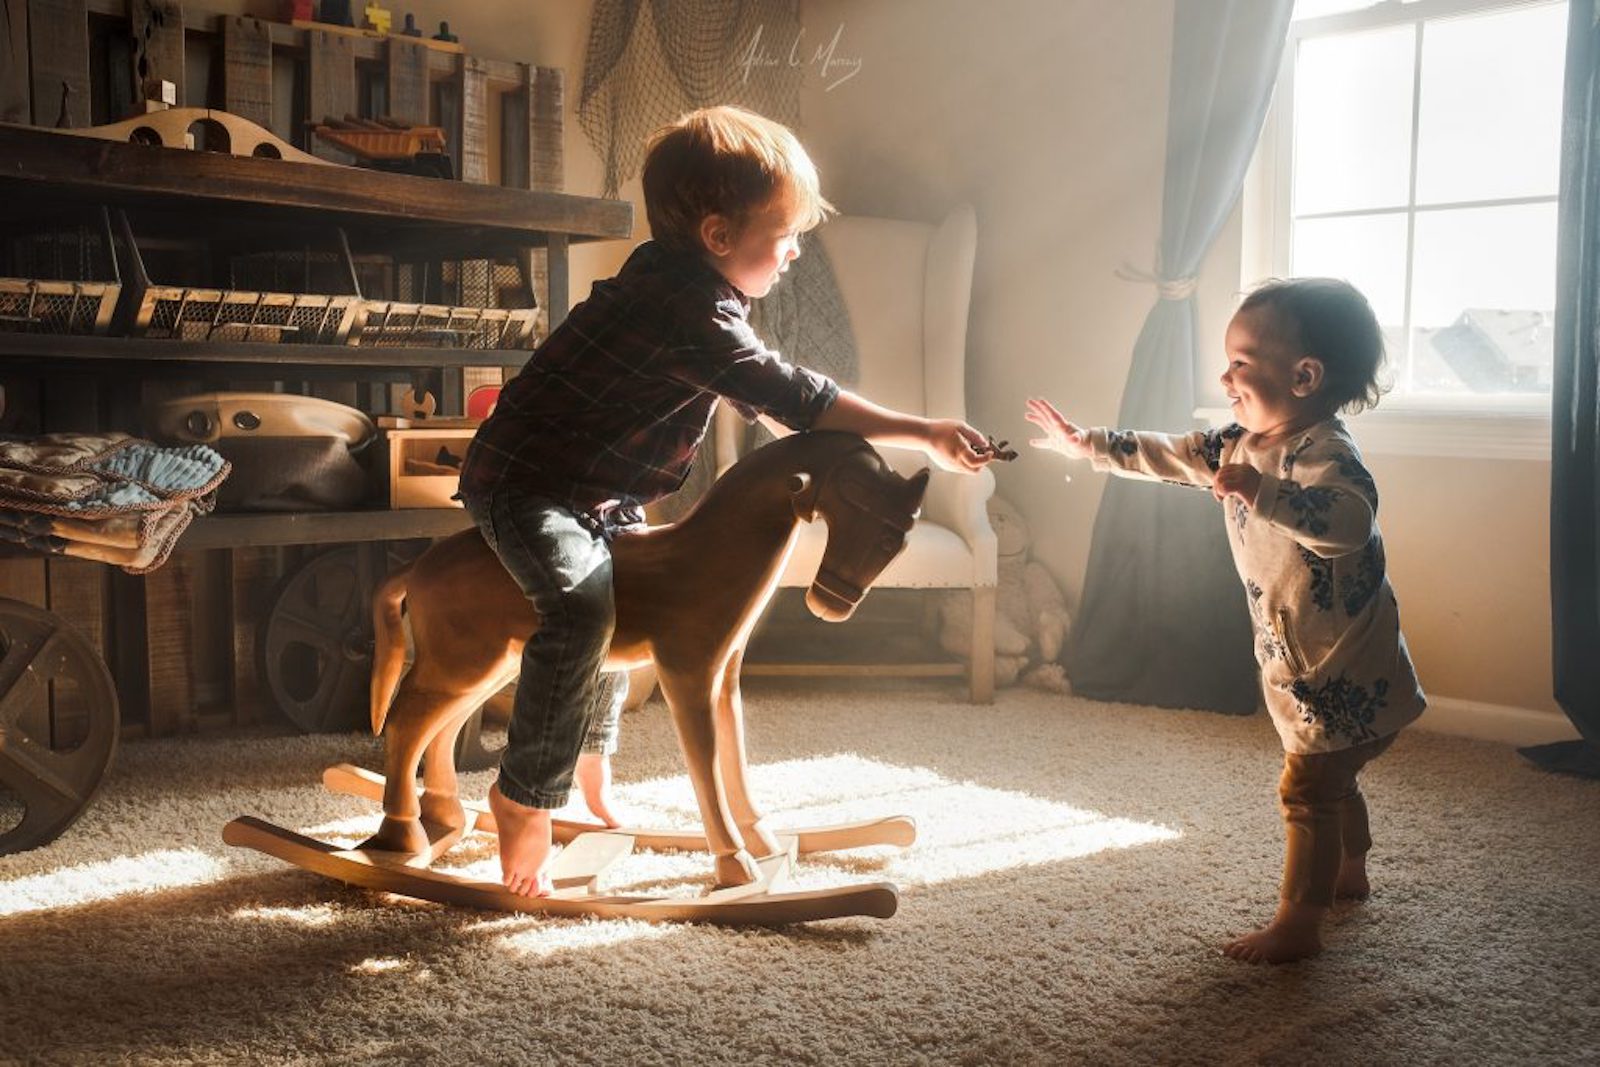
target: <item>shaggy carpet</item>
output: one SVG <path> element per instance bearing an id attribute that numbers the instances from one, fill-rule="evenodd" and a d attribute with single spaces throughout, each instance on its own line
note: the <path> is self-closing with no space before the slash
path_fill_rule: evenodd
<path id="1" fill-rule="evenodd" d="M 1020 689 L 1003 691 L 993 708 L 964 704 L 958 685 L 812 685 L 762 678 L 747 685 L 749 744 L 756 789 L 780 825 L 902 813 L 919 820 L 915 846 L 807 859 L 801 884 L 889 879 L 903 888 L 899 915 L 766 930 L 551 920 L 435 906 L 350 888 L 221 843 L 222 824 L 246 812 L 334 840 L 353 841 L 374 823 L 371 804 L 323 792 L 318 772 L 330 762 L 378 763 L 377 743 L 361 736 L 188 738 L 126 745 L 96 805 L 57 843 L 0 860 L 0 1061 L 25 1063 L 938 1064 L 1186 1063 L 1347 1064 L 1593 1063 L 1600 1040 L 1600 783 L 1539 772 L 1508 747 L 1410 731 L 1366 774 L 1376 840 L 1373 899 L 1335 912 L 1318 959 L 1263 969 L 1222 958 L 1217 945 L 1266 918 L 1274 906 L 1282 836 L 1273 793 L 1282 755 L 1267 720 L 1101 704 Z M 694 824 L 694 808 L 664 708 L 652 703 L 628 716 L 616 766 L 619 805 L 642 823 Z M 704 884 L 710 864 L 700 855 L 632 856 L 618 880 L 686 891 Z M 492 873 L 493 853 L 480 838 L 448 859 L 457 866 Z M 490 777 L 479 772 L 466 785 L 481 795 Z"/>

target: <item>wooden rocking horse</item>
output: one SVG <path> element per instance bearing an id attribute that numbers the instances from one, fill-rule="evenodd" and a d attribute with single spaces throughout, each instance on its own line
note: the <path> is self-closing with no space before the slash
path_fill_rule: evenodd
<path id="1" fill-rule="evenodd" d="M 682 522 L 619 536 L 613 545 L 616 626 L 605 668 L 629 669 L 653 663 L 684 754 L 703 822 L 704 833 L 615 830 L 555 820 L 555 838 L 569 843 L 552 861 L 552 896 L 520 897 L 498 884 L 468 881 L 425 868 L 471 830 L 495 831 L 486 808 L 461 802 L 453 756 L 456 737 L 473 710 L 517 673 L 522 645 L 538 624 L 531 605 L 475 529 L 445 538 L 383 584 L 374 600 L 376 648 L 371 692 L 374 729 L 387 729 L 384 778 L 343 765 L 324 774 L 329 789 L 383 799 L 380 831 L 358 848 L 346 851 L 247 816 L 227 824 L 224 839 L 355 884 L 448 903 L 548 914 L 765 924 L 859 915 L 890 917 L 897 907 L 898 890 L 887 882 L 802 892 L 779 891 L 795 854 L 877 844 L 910 845 L 916 829 L 905 817 L 777 834 L 767 827 L 749 796 L 739 682 L 744 645 L 776 585 L 802 520 L 827 523 L 828 545 L 805 602 L 815 615 L 830 622 L 848 619 L 878 574 L 902 551 L 926 490 L 928 471 L 903 479 L 858 435 L 810 432 L 787 437 L 754 452 L 731 468 Z M 714 856 L 716 889 L 698 899 L 596 895 L 599 872 L 634 847 L 708 849 Z M 403 679 L 402 604 L 410 619 L 415 660 Z M 421 795 L 413 784 L 425 756 Z"/>

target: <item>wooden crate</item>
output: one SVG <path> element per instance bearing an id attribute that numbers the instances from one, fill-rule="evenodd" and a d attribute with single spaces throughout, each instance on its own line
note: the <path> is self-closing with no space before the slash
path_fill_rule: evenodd
<path id="1" fill-rule="evenodd" d="M 388 504 L 391 509 L 460 507 L 460 502 L 450 499 L 457 489 L 459 463 L 476 431 L 474 424 L 439 428 L 384 429 L 381 445 L 385 455 L 381 468 L 386 471 Z M 454 466 L 443 461 L 442 451 L 458 461 Z"/>

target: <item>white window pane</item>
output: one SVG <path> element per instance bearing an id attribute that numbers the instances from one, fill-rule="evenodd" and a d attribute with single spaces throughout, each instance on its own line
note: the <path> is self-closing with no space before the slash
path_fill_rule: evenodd
<path id="1" fill-rule="evenodd" d="M 1382 324 L 1396 326 L 1404 324 L 1405 263 L 1406 259 L 1406 218 L 1402 213 L 1377 216 L 1358 216 L 1296 221 L 1292 233 L 1291 273 L 1296 276 L 1325 276 L 1345 279 L 1365 294 Z"/>
<path id="2" fill-rule="evenodd" d="M 1418 392 L 1524 393 L 1550 390 L 1556 255 L 1556 207 L 1555 203 L 1419 213 L 1417 220 L 1413 288 L 1414 364 L 1413 387 Z"/>
<path id="3" fill-rule="evenodd" d="M 1408 202 L 1415 26 L 1407 25 L 1387 29 L 1305 40 L 1297 51 L 1294 92 L 1294 126 L 1293 201 L 1295 214 L 1400 206 Z"/>
<path id="4" fill-rule="evenodd" d="M 1466 307 L 1548 310 L 1554 307 L 1557 209 L 1554 203 L 1420 212 L 1416 223 L 1412 321 L 1417 326 L 1441 326 L 1451 322 Z"/>
<path id="5" fill-rule="evenodd" d="M 1558 191 L 1559 146 L 1566 25 L 1565 2 L 1432 22 L 1424 27 L 1418 155 L 1418 203 L 1443 203 L 1483 199 L 1552 195 Z"/>

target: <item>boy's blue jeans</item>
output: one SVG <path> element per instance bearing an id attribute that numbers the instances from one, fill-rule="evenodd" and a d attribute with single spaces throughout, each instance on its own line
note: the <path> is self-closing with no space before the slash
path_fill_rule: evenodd
<path id="1" fill-rule="evenodd" d="M 541 623 L 523 649 L 520 675 L 498 781 L 501 795 L 524 806 L 551 810 L 565 804 L 572 785 L 574 767 L 581 752 L 614 752 L 621 709 L 627 690 L 626 674 L 601 672 L 614 627 L 613 569 L 609 546 L 593 524 L 552 500 L 512 489 L 462 500 L 484 537 L 533 606 Z"/>

